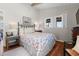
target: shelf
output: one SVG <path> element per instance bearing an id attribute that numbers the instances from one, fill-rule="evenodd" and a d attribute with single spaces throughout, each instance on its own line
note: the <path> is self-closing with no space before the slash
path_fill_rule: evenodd
<path id="1" fill-rule="evenodd" d="M 11 40 L 7 43 L 11 43 L 16 42 L 16 40 Z"/>
<path id="2" fill-rule="evenodd" d="M 17 45 L 18 44 L 19 46 L 19 37 L 17 36 L 8 36 L 10 37 L 6 37 L 6 46 L 8 50 L 10 47 L 10 46 Z"/>

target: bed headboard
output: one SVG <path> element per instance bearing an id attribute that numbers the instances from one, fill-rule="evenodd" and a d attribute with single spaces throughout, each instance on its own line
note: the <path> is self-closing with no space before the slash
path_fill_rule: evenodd
<path id="1" fill-rule="evenodd" d="M 35 24 L 32 24 L 31 19 L 30 17 L 26 17 L 26 16 L 24 16 L 22 17 L 22 23 L 18 22 L 18 35 L 20 35 L 20 29 L 25 29 L 23 31 L 26 30 L 25 32 L 28 32 L 33 29 L 30 29 L 30 28 L 34 28 L 35 31 Z M 28 31 L 28 30 L 26 30 L 27 29 L 29 28 L 30 30 Z"/>
<path id="2" fill-rule="evenodd" d="M 22 28 L 25 33 L 28 32 L 34 32 L 35 30 L 35 25 L 33 24 L 27 25 L 29 24 L 19 24 L 19 21 L 18 23 L 18 36 L 20 36 L 20 30 L 21 32 L 20 28 L 21 30 Z"/>

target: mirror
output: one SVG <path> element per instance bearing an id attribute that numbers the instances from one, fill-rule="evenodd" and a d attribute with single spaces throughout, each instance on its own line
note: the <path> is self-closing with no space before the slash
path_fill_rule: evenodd
<path id="1" fill-rule="evenodd" d="M 3 18 L 4 20 L 3 16 L 3 12 L 4 11 L 0 10 L 0 57 L 3 53 L 3 21 L 4 23 Z"/>

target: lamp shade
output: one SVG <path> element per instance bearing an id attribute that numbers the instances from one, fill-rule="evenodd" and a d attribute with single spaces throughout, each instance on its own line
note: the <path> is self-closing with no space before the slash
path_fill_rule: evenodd
<path id="1" fill-rule="evenodd" d="M 35 30 L 39 30 L 39 25 L 36 21 L 34 24 L 35 24 Z"/>
<path id="2" fill-rule="evenodd" d="M 75 47 L 73 49 L 77 51 L 79 54 L 79 36 L 77 36 L 77 39 Z"/>

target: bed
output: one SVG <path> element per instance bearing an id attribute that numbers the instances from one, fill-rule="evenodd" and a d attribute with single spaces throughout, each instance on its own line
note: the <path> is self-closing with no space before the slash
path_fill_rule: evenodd
<path id="1" fill-rule="evenodd" d="M 53 47 L 55 43 L 55 39 L 56 39 L 54 35 L 49 33 L 42 33 L 38 32 L 34 32 L 32 33 L 28 33 L 21 35 L 20 36 L 21 45 L 26 49 L 31 56 L 44 56 L 48 54 L 49 52 Z"/>

